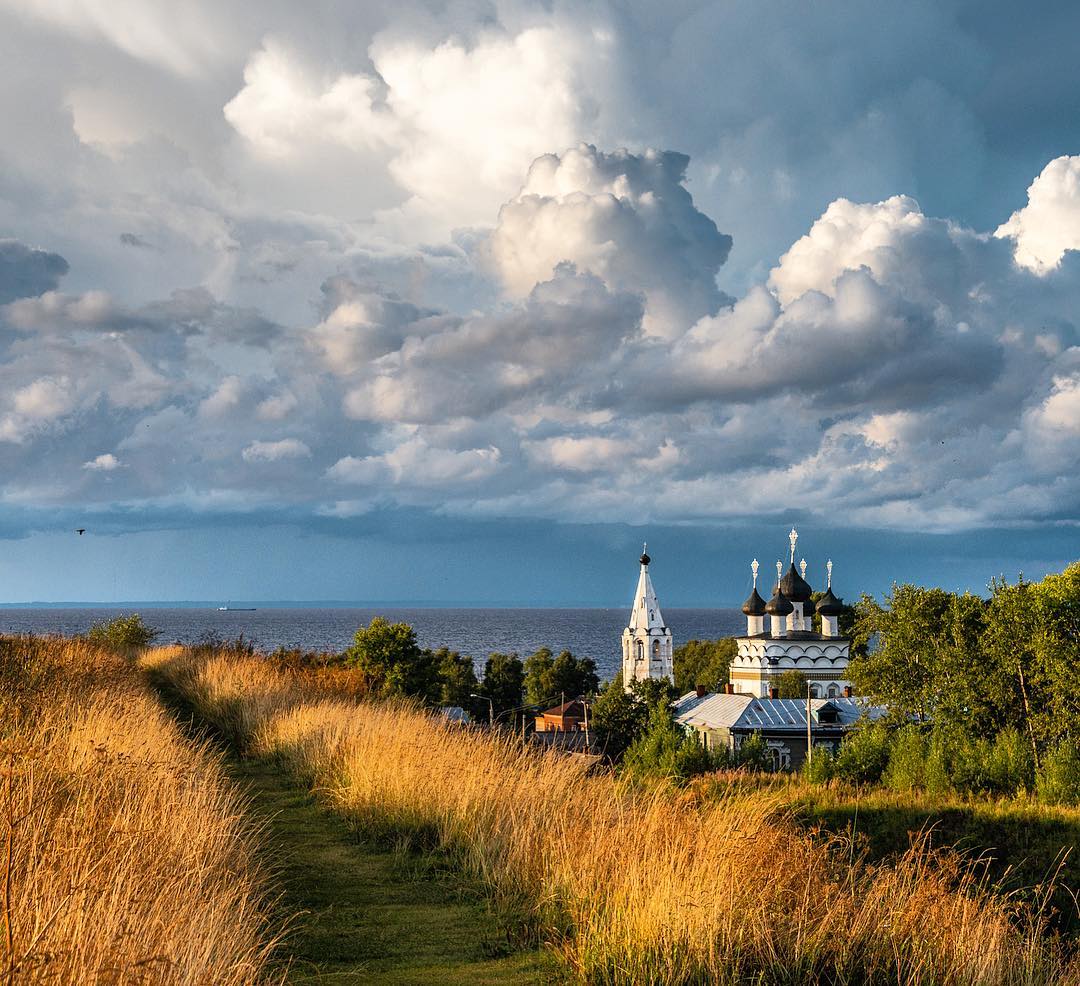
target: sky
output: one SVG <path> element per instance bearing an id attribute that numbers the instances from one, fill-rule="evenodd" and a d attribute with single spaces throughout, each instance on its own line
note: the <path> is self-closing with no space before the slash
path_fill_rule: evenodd
<path id="1" fill-rule="evenodd" d="M 459 2 L 0 0 L 0 601 L 245 599 L 620 605 L 631 597 L 644 540 L 664 605 L 737 605 L 749 590 L 752 557 L 770 572 L 794 524 L 815 586 L 832 558 L 838 593 L 850 598 L 906 580 L 982 592 L 993 575 L 1040 577 L 1080 557 L 1080 69 L 1073 48 L 1080 17 L 1076 4 L 795 2 Z"/>

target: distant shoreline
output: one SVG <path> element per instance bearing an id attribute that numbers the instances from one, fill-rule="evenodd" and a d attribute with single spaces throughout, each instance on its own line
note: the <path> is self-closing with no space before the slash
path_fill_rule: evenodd
<path id="1" fill-rule="evenodd" d="M 555 603 L 477 602 L 389 601 L 377 602 L 321 601 L 271 601 L 254 600 L 230 603 L 230 610 L 252 607 L 260 609 L 331 609 L 364 610 L 380 609 L 411 610 L 433 609 L 490 610 L 495 609 L 518 610 L 621 610 L 630 608 L 628 603 L 563 605 Z M 121 610 L 138 608 L 153 609 L 218 609 L 223 604 L 218 600 L 194 601 L 60 601 L 1 602 L 0 610 L 47 609 L 88 609 Z M 701 604 L 664 605 L 670 611 L 710 609 L 722 610 L 737 609 L 737 605 Z"/>

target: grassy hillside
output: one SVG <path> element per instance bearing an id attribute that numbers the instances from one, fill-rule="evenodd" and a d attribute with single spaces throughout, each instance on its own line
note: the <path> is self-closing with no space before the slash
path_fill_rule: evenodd
<path id="1" fill-rule="evenodd" d="M 267 880 L 255 854 L 256 831 L 243 813 L 243 803 L 212 750 L 186 739 L 128 661 L 84 642 L 0 638 L 0 726 L 3 767 L 0 789 L 0 830 L 4 837 L 0 963 L 4 983 L 212 983 L 230 986 L 267 982 L 268 957 L 274 938 L 268 923 Z"/>
<path id="2" fill-rule="evenodd" d="M 861 864 L 846 841 L 810 839 L 791 822 L 781 793 L 732 787 L 724 796 L 626 789 L 607 776 L 588 776 L 570 759 L 523 751 L 517 741 L 447 725 L 415 709 L 358 703 L 329 674 L 282 673 L 260 660 L 201 651 L 158 655 L 156 666 L 204 718 L 249 750 L 313 787 L 359 834 L 402 839 L 434 851 L 481 883 L 509 926 L 548 944 L 575 977 L 590 983 L 689 983 L 693 982 L 856 983 L 860 982 L 1027 984 L 1080 982 L 1080 965 L 1067 963 L 1061 945 L 1028 908 L 995 895 L 954 857 L 916 847 L 885 866 Z"/>

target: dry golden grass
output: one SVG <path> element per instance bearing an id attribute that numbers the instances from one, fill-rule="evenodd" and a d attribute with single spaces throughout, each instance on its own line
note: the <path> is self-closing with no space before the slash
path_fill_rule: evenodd
<path id="1" fill-rule="evenodd" d="M 276 757 L 364 830 L 402 834 L 453 853 L 466 869 L 483 880 L 503 912 L 518 915 L 560 953 L 580 981 L 592 983 L 852 983 L 1039 984 L 1080 982 L 1078 965 L 1068 965 L 1058 942 L 971 876 L 957 858 L 914 848 L 893 867 L 869 867 L 850 857 L 844 844 L 816 845 L 785 821 L 777 794 L 731 788 L 727 797 L 628 790 L 607 776 L 588 776 L 570 758 L 522 750 L 518 741 L 447 725 L 415 709 L 357 703 L 307 676 L 283 672 L 255 659 L 235 659 L 202 651 L 155 662 L 201 713 L 257 755 Z"/>
<path id="2" fill-rule="evenodd" d="M 0 981 L 6 983 L 246 984 L 264 982 L 269 948 L 265 879 L 255 856 L 256 834 L 243 816 L 243 805 L 214 752 L 185 738 L 129 661 L 82 642 L 56 639 L 0 638 L 0 758 L 0 836 L 3 840 L 2 933 L 0 940 Z"/>

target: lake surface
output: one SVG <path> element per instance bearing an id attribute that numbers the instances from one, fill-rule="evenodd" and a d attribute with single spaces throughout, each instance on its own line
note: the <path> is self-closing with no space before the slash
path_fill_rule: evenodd
<path id="1" fill-rule="evenodd" d="M 0 608 L 0 633 L 71 634 L 83 633 L 94 623 L 114 618 L 121 613 L 139 612 L 145 621 L 162 632 L 157 642 L 195 643 L 209 638 L 232 639 L 242 635 L 264 650 L 295 646 L 310 650 L 341 651 L 351 643 L 355 630 L 379 614 L 393 622 L 404 621 L 414 626 L 420 646 L 435 648 L 444 645 L 473 657 L 480 669 L 490 651 L 518 652 L 523 658 L 543 646 L 594 658 L 602 678 L 611 678 L 619 668 L 621 651 L 620 637 L 629 615 L 628 609 L 496 608 L 260 608 L 252 612 L 193 608 L 157 608 L 137 606 L 126 608 Z M 745 626 L 744 618 L 737 609 L 668 609 L 664 612 L 677 646 L 690 639 L 714 639 L 740 632 Z"/>

